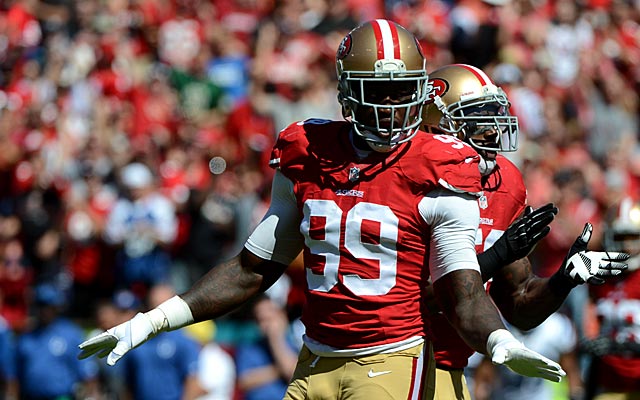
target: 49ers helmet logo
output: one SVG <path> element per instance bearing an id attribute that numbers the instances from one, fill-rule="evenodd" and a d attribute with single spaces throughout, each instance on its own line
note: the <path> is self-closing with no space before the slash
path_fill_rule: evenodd
<path id="1" fill-rule="evenodd" d="M 338 48 L 337 52 L 336 57 L 339 60 L 344 59 L 349 53 L 351 49 L 352 43 L 351 35 L 349 33 L 348 35 L 344 37 Z"/>
<path id="2" fill-rule="evenodd" d="M 427 88 L 427 98 L 424 104 L 429 104 L 433 102 L 435 96 L 443 97 L 447 92 L 449 88 L 449 85 L 447 81 L 439 78 L 433 78 L 428 81 Z"/>

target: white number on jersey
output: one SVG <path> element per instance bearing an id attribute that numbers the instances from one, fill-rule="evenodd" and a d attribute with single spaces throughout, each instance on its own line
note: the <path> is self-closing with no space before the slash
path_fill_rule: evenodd
<path id="1" fill-rule="evenodd" d="M 485 251 L 493 245 L 502 235 L 506 231 L 495 229 L 491 229 L 488 234 L 484 238 L 482 228 L 480 228 L 476 231 L 475 246 L 482 245 L 484 240 L 483 252 Z"/>
<path id="2" fill-rule="evenodd" d="M 433 135 L 433 137 L 438 140 L 445 144 L 450 143 L 452 148 L 457 149 L 461 149 L 465 146 L 469 146 L 468 144 L 462 141 L 456 137 L 451 135 L 437 134 Z"/>
<path id="3" fill-rule="evenodd" d="M 394 214 L 389 207 L 361 201 L 348 211 L 345 219 L 344 238 L 344 246 L 355 258 L 378 260 L 380 268 L 379 277 L 374 279 L 365 279 L 355 274 L 345 275 L 342 280 L 343 285 L 353 293 L 360 296 L 367 296 L 383 295 L 389 292 L 396 284 L 397 263 L 397 247 L 399 219 Z M 305 237 L 305 242 L 312 254 L 323 256 L 325 260 L 325 264 L 322 274 L 316 274 L 307 269 L 307 280 L 309 289 L 323 292 L 327 292 L 338 283 L 338 272 L 340 260 L 341 221 L 343 212 L 333 200 L 310 199 L 305 202 L 303 209 L 303 219 L 301 225 L 301 230 Z M 380 223 L 380 231 L 379 244 L 363 243 L 361 239 L 363 220 L 374 221 Z M 325 219 L 324 234 L 323 239 L 314 239 L 310 237 L 309 231 L 312 217 L 320 217 Z"/>

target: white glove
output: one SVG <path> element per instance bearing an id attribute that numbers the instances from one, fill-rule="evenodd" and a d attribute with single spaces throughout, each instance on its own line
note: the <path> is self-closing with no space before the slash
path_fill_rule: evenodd
<path id="1" fill-rule="evenodd" d="M 582 232 L 573 245 L 563 266 L 564 274 L 572 279 L 575 284 L 582 284 L 586 282 L 592 284 L 602 284 L 606 281 L 601 277 L 606 277 L 619 275 L 628 267 L 625 261 L 629 259 L 630 255 L 626 253 L 589 251 L 585 249 L 591 237 L 593 227 L 587 222 Z"/>
<path id="2" fill-rule="evenodd" d="M 100 358 L 104 357 L 108 354 L 107 365 L 113 365 L 130 350 L 138 346 L 146 341 L 156 334 L 159 330 L 155 329 L 150 317 L 146 314 L 138 313 L 133 318 L 94 337 L 87 340 L 79 345 L 81 352 L 78 358 L 83 359 L 91 356 L 95 354 Z"/>
<path id="3" fill-rule="evenodd" d="M 129 351 L 145 342 L 160 332 L 167 330 L 177 329 L 193 322 L 192 314 L 187 304 L 179 296 L 175 296 L 146 313 L 138 313 L 131 319 L 83 342 L 79 346 L 81 352 L 78 356 L 79 360 L 95 355 L 100 358 L 107 356 L 107 364 L 112 366 Z"/>
<path id="4" fill-rule="evenodd" d="M 547 358 L 542 355 L 527 348 L 508 331 L 504 329 L 498 329 L 490 334 L 487 343 L 487 351 L 493 363 L 497 365 L 504 365 L 514 372 L 524 376 L 542 378 L 554 382 L 560 382 L 562 378 L 566 374 L 559 364 Z"/>

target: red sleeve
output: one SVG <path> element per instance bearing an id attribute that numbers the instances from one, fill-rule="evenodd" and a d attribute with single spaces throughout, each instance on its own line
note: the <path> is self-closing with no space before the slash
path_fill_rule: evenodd
<path id="1" fill-rule="evenodd" d="M 457 192 L 463 192 L 478 195 L 482 192 L 481 178 L 478 166 L 480 157 L 473 148 L 452 136 L 418 133 L 425 139 L 416 141 L 418 145 L 422 146 L 420 152 L 413 152 L 417 156 L 403 158 L 403 168 L 408 179 L 417 183 L 431 181 L 438 185 Z M 415 168 L 416 165 L 422 165 L 426 168 Z"/>
<path id="2" fill-rule="evenodd" d="M 281 131 L 272 150 L 269 165 L 270 167 L 275 169 L 280 168 L 287 175 L 292 172 L 300 172 L 303 168 L 304 163 L 301 161 L 308 156 L 307 147 L 308 149 L 308 140 L 302 126 L 298 123 L 293 123 Z"/>
<path id="3" fill-rule="evenodd" d="M 285 176 L 295 182 L 302 180 L 317 179 L 328 185 L 332 181 L 346 180 L 347 173 L 344 168 L 334 168 L 342 165 L 353 157 L 351 148 L 348 139 L 349 123 L 345 121 L 335 121 L 320 119 L 309 119 L 304 121 L 293 123 L 281 131 L 273 148 L 269 164 L 273 168 L 279 168 Z"/>
<path id="4" fill-rule="evenodd" d="M 501 183 L 502 188 L 505 188 L 512 201 L 510 202 L 505 201 L 504 204 L 511 204 L 512 209 L 511 211 L 512 217 L 508 224 L 510 224 L 516 220 L 520 215 L 522 215 L 527 204 L 527 192 L 523 177 L 520 171 L 515 164 L 505 157 L 499 154 L 497 159 L 499 168 L 499 178 L 502 182 Z"/>

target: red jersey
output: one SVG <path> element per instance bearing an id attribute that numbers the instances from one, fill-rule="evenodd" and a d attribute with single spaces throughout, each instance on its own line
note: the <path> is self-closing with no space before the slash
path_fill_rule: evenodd
<path id="1" fill-rule="evenodd" d="M 282 173 L 294 183 L 294 190 L 301 216 L 300 228 L 305 238 L 304 256 L 307 281 L 306 296 L 302 317 L 308 337 L 326 345 L 342 349 L 357 349 L 395 343 L 427 335 L 428 323 L 422 295 L 429 276 L 429 269 L 425 267 L 429 252 L 430 229 L 418 211 L 418 203 L 430 192 L 443 186 L 473 193 L 481 192 L 477 153 L 469 146 L 448 136 L 419 134 L 390 153 L 372 153 L 360 164 L 350 141 L 351 123 L 340 121 L 308 120 L 303 123 L 293 124 L 281 132 L 272 153 L 272 166 L 280 168 Z"/>
<path id="2" fill-rule="evenodd" d="M 617 277 L 608 279 L 605 284 L 598 286 L 589 286 L 590 292 L 596 303 L 597 316 L 600 323 L 600 335 L 604 335 L 619 344 L 634 343 L 636 348 L 640 340 L 640 270 L 636 270 Z M 618 392 L 640 392 L 640 358 L 639 354 L 631 355 L 612 355 L 602 356 L 598 361 L 597 386 Z"/>
<path id="3" fill-rule="evenodd" d="M 476 238 L 476 251 L 480 253 L 492 246 L 514 220 L 523 212 L 526 205 L 526 190 L 521 173 L 513 163 L 498 153 L 496 169 L 487 177 L 483 181 L 484 196 L 479 198 L 480 216 L 480 223 Z M 446 369 L 461 369 L 467 366 L 468 359 L 474 352 L 463 340 L 441 312 L 430 317 L 433 335 L 434 354 L 437 366 Z"/>

